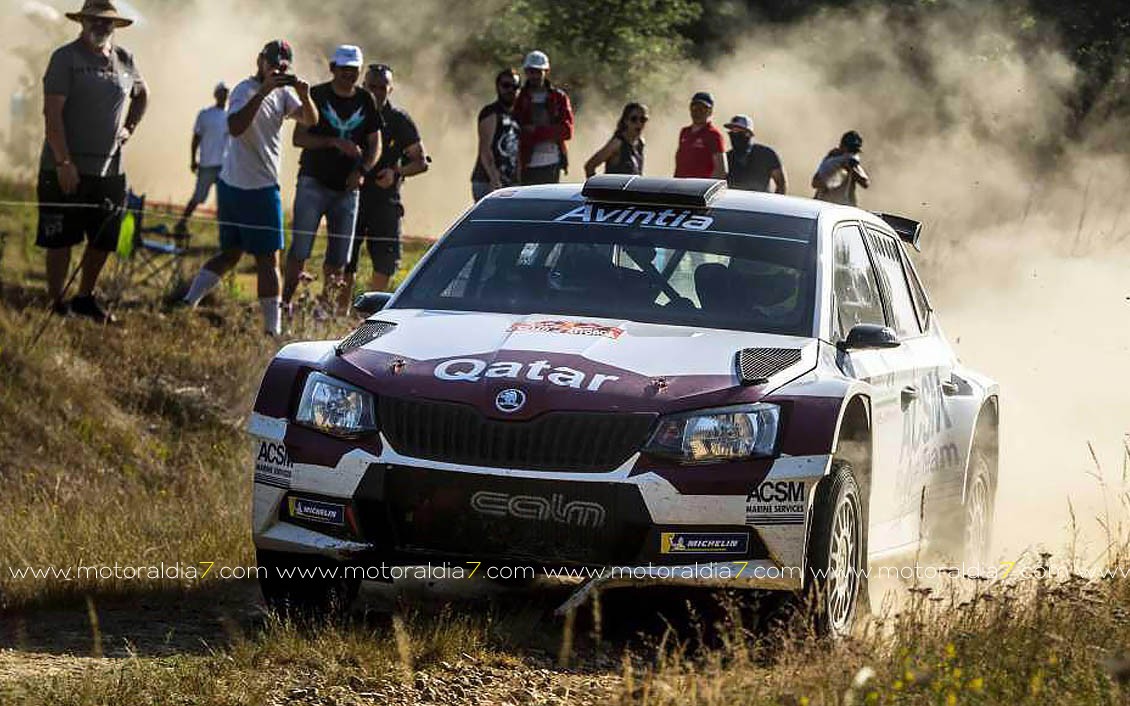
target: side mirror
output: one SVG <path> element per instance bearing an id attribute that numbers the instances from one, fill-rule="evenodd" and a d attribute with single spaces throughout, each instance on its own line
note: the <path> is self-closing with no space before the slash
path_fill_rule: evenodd
<path id="1" fill-rule="evenodd" d="M 393 294 L 389 292 L 366 292 L 357 296 L 353 303 L 353 308 L 362 313 L 369 315 L 375 314 L 383 309 L 391 299 Z"/>
<path id="2" fill-rule="evenodd" d="M 849 331 L 847 338 L 839 343 L 838 347 L 843 351 L 858 350 L 895 348 L 901 345 L 899 337 L 890 327 L 874 324 L 858 324 Z"/>

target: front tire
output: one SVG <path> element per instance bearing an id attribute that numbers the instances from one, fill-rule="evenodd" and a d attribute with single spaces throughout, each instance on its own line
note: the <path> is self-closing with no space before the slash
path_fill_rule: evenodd
<path id="1" fill-rule="evenodd" d="M 861 491 L 850 464 L 845 461 L 834 461 L 831 473 L 817 486 L 808 543 L 806 599 L 813 612 L 814 626 L 819 636 L 844 637 L 851 633 L 859 616 L 869 608 L 864 574 L 866 543 L 865 506 Z"/>
<path id="2" fill-rule="evenodd" d="M 259 583 L 264 601 L 268 608 L 281 617 L 302 620 L 318 620 L 338 618 L 347 614 L 359 591 L 360 579 L 345 576 L 345 564 L 312 555 L 256 550 L 256 556 L 259 569 Z"/>
<path id="3" fill-rule="evenodd" d="M 966 491 L 962 514 L 963 520 L 962 553 L 965 564 L 983 568 L 988 560 L 991 546 L 995 490 L 988 460 L 982 450 L 975 450 L 970 460 L 970 476 L 969 485 Z"/>

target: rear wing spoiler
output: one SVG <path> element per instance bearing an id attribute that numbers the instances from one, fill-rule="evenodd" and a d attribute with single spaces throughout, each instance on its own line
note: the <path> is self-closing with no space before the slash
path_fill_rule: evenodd
<path id="1" fill-rule="evenodd" d="M 922 223 L 911 219 L 896 215 L 883 213 L 874 213 L 895 231 L 901 240 L 911 245 L 917 250 L 921 249 L 919 243 L 922 230 Z"/>

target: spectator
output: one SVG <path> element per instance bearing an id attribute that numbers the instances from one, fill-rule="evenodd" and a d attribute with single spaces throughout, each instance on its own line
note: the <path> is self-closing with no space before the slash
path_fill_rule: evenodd
<path id="1" fill-rule="evenodd" d="M 299 124 L 294 130 L 293 144 L 302 149 L 293 216 L 292 242 L 287 261 L 283 292 L 283 312 L 288 312 L 306 262 L 311 254 L 315 237 L 324 216 L 327 228 L 327 242 L 323 265 L 323 300 L 318 313 L 327 314 L 335 310 L 339 290 L 343 285 L 343 273 L 351 254 L 359 206 L 359 190 L 364 176 L 377 162 L 381 146 L 382 119 L 373 94 L 358 85 L 363 59 L 362 51 L 354 45 L 341 45 L 336 50 L 329 66 L 333 80 L 313 87 L 309 93 L 320 115 L 317 123 L 309 127 Z"/>
<path id="2" fill-rule="evenodd" d="M 497 100 L 483 108 L 478 115 L 478 157 L 471 177 L 473 198 L 476 202 L 495 189 L 516 184 L 520 129 L 512 114 L 520 80 L 518 74 L 512 69 L 505 69 L 496 76 L 495 83 Z"/>
<path id="3" fill-rule="evenodd" d="M 366 87 L 374 95 L 383 124 L 380 159 L 373 170 L 367 172 L 361 194 L 360 215 L 343 291 L 343 303 L 348 307 L 348 297 L 352 295 L 362 239 L 366 242 L 373 267 L 371 286 L 374 291 L 385 291 L 399 264 L 401 225 L 404 209 L 401 201 L 400 187 L 404 179 L 427 172 L 429 160 L 415 123 L 406 111 L 392 104 L 389 97 L 393 90 L 393 72 L 386 64 L 374 64 L 369 67 L 365 80 Z"/>
<path id="4" fill-rule="evenodd" d="M 83 25 L 79 38 L 53 51 L 43 80 L 45 132 L 37 185 L 39 207 L 36 245 L 46 249 L 47 290 L 55 313 L 64 317 L 70 312 L 105 324 L 115 320 L 94 298 L 94 288 L 109 253 L 116 247 L 127 190 L 120 152 L 141 121 L 148 102 L 148 90 L 131 53 L 113 42 L 115 29 L 129 26 L 133 21 L 121 15 L 110 0 L 87 0 L 79 12 L 66 13 L 68 18 Z M 76 297 L 68 304 L 64 299 L 72 247 L 87 239 Z"/>
<path id="5" fill-rule="evenodd" d="M 282 127 L 286 119 L 295 119 L 300 125 L 311 127 L 318 122 L 319 114 L 311 100 L 309 84 L 288 71 L 293 60 L 293 51 L 288 41 L 276 40 L 266 44 L 257 59 L 257 73 L 238 84 L 232 92 L 229 108 L 228 125 L 231 138 L 217 186 L 220 223 L 219 234 L 221 252 L 208 261 L 194 279 L 183 302 L 193 307 L 221 281 L 221 277 L 238 263 L 244 253 L 251 253 L 256 259 L 259 298 L 265 329 L 269 335 L 280 335 L 279 251 L 284 247 L 283 218 L 279 184 Z"/>
<path id="6" fill-rule="evenodd" d="M 730 188 L 763 192 L 768 192 L 770 179 L 774 184 L 774 193 L 785 194 L 787 189 L 786 178 L 781 161 L 775 150 L 768 146 L 754 142 L 753 122 L 748 115 L 738 114 L 723 126 L 728 130 L 732 148 L 727 154 L 727 163 L 730 169 L 727 178 Z"/>
<path id="7" fill-rule="evenodd" d="M 633 102 L 625 105 L 612 138 L 585 163 L 586 178 L 594 175 L 599 165 L 604 164 L 606 174 L 619 174 L 642 175 L 644 166 L 644 151 L 645 143 L 642 137 L 642 132 L 649 118 L 647 107 L 640 103 Z"/>
<path id="8" fill-rule="evenodd" d="M 863 168 L 859 156 L 862 150 L 863 141 L 858 132 L 853 130 L 845 133 L 842 137 L 838 147 L 830 151 L 822 161 L 812 179 L 812 186 L 816 191 L 814 198 L 844 205 L 857 206 L 856 185 L 869 188 L 870 180 Z"/>
<path id="9" fill-rule="evenodd" d="M 195 191 L 175 229 L 177 234 L 188 235 L 187 223 L 198 206 L 206 201 L 211 190 L 218 178 L 227 151 L 228 133 L 226 108 L 229 90 L 225 83 L 221 82 L 214 88 L 215 105 L 199 112 L 196 118 L 191 146 L 190 170 L 197 175 Z M 199 162 L 196 156 L 199 149 Z"/>
<path id="10" fill-rule="evenodd" d="M 692 124 L 681 129 L 677 151 L 675 177 L 725 179 L 727 170 L 724 144 L 722 134 L 711 122 L 714 104 L 713 96 L 707 92 L 698 92 L 692 97 L 690 108 Z"/>
<path id="11" fill-rule="evenodd" d="M 567 141 L 572 139 L 574 118 L 568 95 L 562 90 L 553 86 L 548 79 L 551 64 L 546 54 L 540 51 L 532 51 L 527 56 L 524 63 L 526 82 L 517 97 L 513 113 L 521 128 L 520 144 L 519 177 L 521 184 L 559 183 L 561 173 L 568 171 Z"/>

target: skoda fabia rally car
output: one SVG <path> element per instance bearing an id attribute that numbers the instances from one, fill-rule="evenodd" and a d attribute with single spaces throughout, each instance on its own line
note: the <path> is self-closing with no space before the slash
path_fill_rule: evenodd
<path id="1" fill-rule="evenodd" d="M 921 230 L 914 221 L 811 200 L 732 190 L 713 180 L 598 176 L 581 185 L 550 185 L 498 190 L 465 214 L 420 263 L 395 295 L 362 295 L 356 306 L 371 316 L 344 340 L 293 344 L 281 349 L 265 373 L 249 427 L 255 445 L 253 531 L 266 599 L 275 606 L 349 601 L 371 567 L 421 565 L 587 567 L 593 577 L 580 591 L 619 582 L 664 582 L 812 592 L 823 632 L 848 631 L 866 598 L 865 568 L 880 557 L 928 551 L 953 559 L 978 560 L 988 545 L 997 474 L 998 385 L 957 362 L 908 255 Z M 278 569 L 295 566 L 322 566 L 317 580 Z"/>

